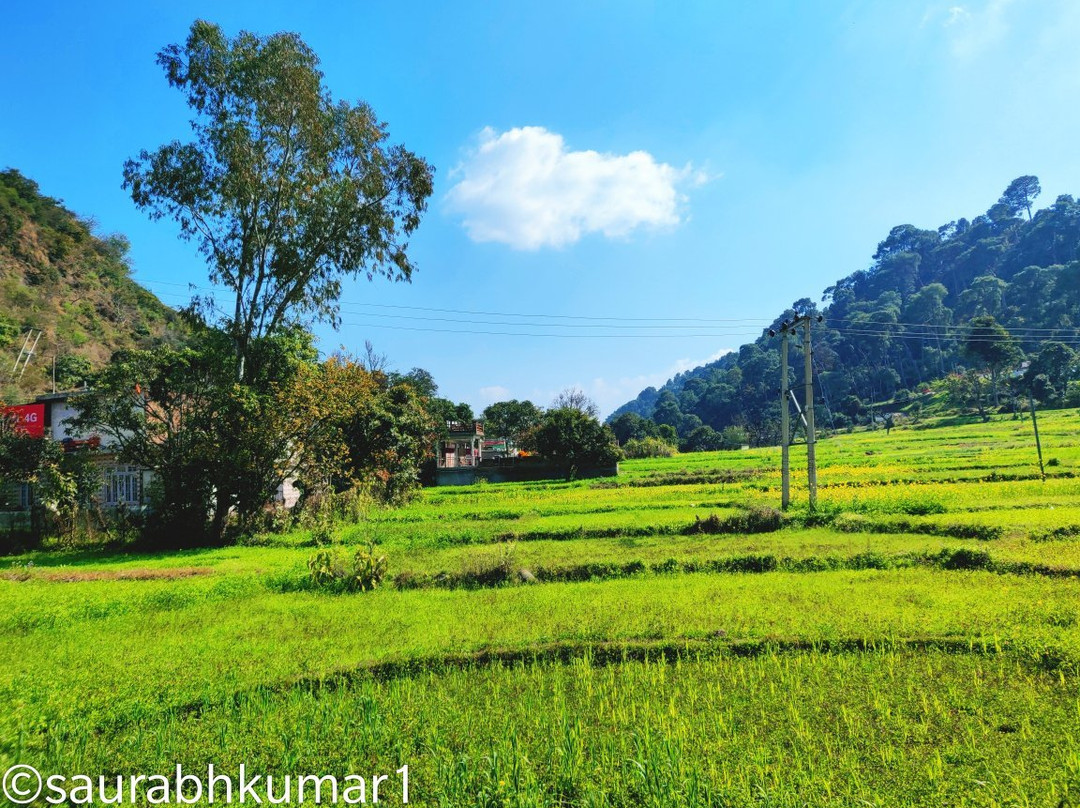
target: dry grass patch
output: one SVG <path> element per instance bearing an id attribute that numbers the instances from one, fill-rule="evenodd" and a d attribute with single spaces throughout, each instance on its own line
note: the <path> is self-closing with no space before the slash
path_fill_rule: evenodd
<path id="1" fill-rule="evenodd" d="M 95 581 L 129 581 L 174 580 L 214 573 L 213 567 L 185 567 L 183 568 L 146 569 L 137 569 L 113 571 L 60 571 L 37 573 L 28 568 L 5 572 L 2 577 L 7 580 L 19 581 L 38 580 L 56 583 L 75 583 Z"/>

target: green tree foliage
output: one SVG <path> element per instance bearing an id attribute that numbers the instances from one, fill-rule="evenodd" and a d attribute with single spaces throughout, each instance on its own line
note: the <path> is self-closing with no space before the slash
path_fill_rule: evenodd
<path id="1" fill-rule="evenodd" d="M 610 425 L 620 445 L 625 446 L 631 439 L 640 441 L 649 438 L 654 438 L 673 445 L 677 443 L 678 437 L 677 432 L 674 427 L 668 424 L 659 424 L 652 420 L 643 417 L 635 412 L 624 412 L 623 414 L 611 420 Z"/>
<path id="2" fill-rule="evenodd" d="M 295 468 L 307 493 L 322 485 L 341 490 L 357 486 L 380 501 L 396 504 L 408 498 L 419 484 L 420 465 L 431 455 L 437 430 L 436 423 L 428 408 L 429 402 L 410 381 L 398 375 L 368 370 L 364 365 L 346 357 L 334 357 L 321 364 L 303 364 L 290 384 L 282 388 L 283 411 L 291 413 L 294 424 L 285 431 L 304 436 L 296 445 L 299 462 Z"/>
<path id="3" fill-rule="evenodd" d="M 1041 192 L 1041 187 L 1037 176 L 1026 175 L 1017 178 L 1011 182 L 999 200 L 999 204 L 1004 205 L 1011 216 L 1017 216 L 1023 211 L 1027 212 L 1030 221 L 1031 217 L 1031 208 L 1035 199 Z"/>
<path id="4" fill-rule="evenodd" d="M 964 373 L 952 373 L 940 382 L 945 393 L 950 406 L 956 410 L 963 411 L 973 407 L 981 407 L 981 399 L 980 382 L 977 374 L 973 371 L 968 371 Z"/>
<path id="5" fill-rule="evenodd" d="M 409 498 L 419 485 L 421 464 L 432 455 L 438 426 L 426 408 L 427 401 L 409 384 L 392 384 L 377 376 L 375 394 L 357 407 L 354 401 L 352 412 L 346 410 L 343 424 L 345 441 L 348 450 L 350 474 L 383 502 L 398 504 Z"/>
<path id="6" fill-rule="evenodd" d="M 438 386 L 430 372 L 422 368 L 415 367 L 406 374 L 391 373 L 387 374 L 390 384 L 406 383 L 413 387 L 417 394 L 425 398 L 431 399 L 436 397 L 438 390 Z"/>
<path id="7" fill-rule="evenodd" d="M 424 398 L 410 385 L 341 357 L 317 365 L 310 335 L 298 328 L 256 340 L 249 346 L 248 380 L 241 385 L 232 377 L 232 342 L 228 333 L 202 328 L 187 347 L 120 354 L 97 376 L 92 390 L 74 399 L 80 428 L 99 430 L 117 449 L 120 459 L 154 471 L 154 511 L 148 534 L 161 543 L 179 545 L 215 544 L 227 537 L 230 521 L 238 533 L 257 530 L 265 507 L 288 478 L 296 478 L 304 493 L 357 486 L 385 502 L 401 502 L 418 484 L 420 465 L 430 452 L 435 429 Z"/>
<path id="8" fill-rule="evenodd" d="M 645 437 L 643 438 L 632 438 L 625 443 L 622 448 L 627 458 L 644 458 L 671 457 L 677 452 L 676 447 L 670 443 L 655 437 Z"/>
<path id="9" fill-rule="evenodd" d="M 964 353 L 984 369 L 989 370 L 991 377 L 992 390 L 995 406 L 998 402 L 998 377 L 1003 369 L 1019 361 L 1022 354 L 1008 331 L 991 316 L 987 315 L 974 318 L 969 322 L 963 346 Z"/>
<path id="10" fill-rule="evenodd" d="M 476 419 L 470 404 L 463 402 L 456 404 L 449 399 L 441 398 L 429 399 L 428 406 L 429 411 L 436 420 L 440 434 L 446 434 L 448 422 L 460 422 L 470 424 Z"/>
<path id="11" fill-rule="evenodd" d="M 709 426 L 703 425 L 691 430 L 679 447 L 683 452 L 714 451 L 724 448 L 723 435 Z"/>
<path id="12" fill-rule="evenodd" d="M 486 408 L 483 413 L 485 436 L 493 438 L 506 438 L 518 444 L 527 432 L 538 425 L 543 415 L 543 411 L 529 400 L 520 401 L 514 399 L 507 401 L 494 403 Z"/>
<path id="13" fill-rule="evenodd" d="M 529 433 L 525 442 L 526 449 L 534 450 L 563 469 L 569 479 L 576 476 L 580 470 L 588 467 L 612 465 L 622 458 L 622 453 L 616 443 L 614 434 L 589 413 L 573 407 L 561 407 L 548 410 L 538 426 Z"/>
<path id="14" fill-rule="evenodd" d="M 723 445 L 724 449 L 733 450 L 740 449 L 743 445 L 748 445 L 749 439 L 749 435 L 746 429 L 740 426 L 734 425 L 729 425 L 722 431 Z"/>
<path id="15" fill-rule="evenodd" d="M 229 514 L 234 512 L 243 528 L 248 528 L 291 470 L 294 444 L 303 436 L 282 429 L 284 414 L 277 396 L 280 386 L 292 379 L 300 365 L 315 358 L 309 337 L 299 330 L 252 343 L 248 383 L 241 385 L 232 380 L 232 342 L 223 332 L 203 328 L 186 347 L 118 353 L 95 379 L 92 390 L 72 400 L 79 413 L 75 423 L 79 429 L 100 431 L 118 450 L 120 460 L 154 470 L 155 532 L 164 543 L 189 544 L 217 543 L 223 538 Z"/>
<path id="16" fill-rule="evenodd" d="M 124 164 L 124 183 L 136 205 L 156 219 L 168 216 L 178 223 L 182 238 L 195 240 L 208 261 L 211 281 L 229 289 L 234 299 L 223 325 L 234 340 L 237 378 L 248 379 L 244 366 L 251 342 L 305 318 L 336 320 L 342 278 L 362 275 L 408 281 L 415 269 L 405 250 L 432 191 L 432 166 L 403 147 L 387 144 L 387 128 L 368 105 L 334 102 L 323 85 L 316 54 L 295 34 L 281 33 L 266 37 L 244 32 L 229 40 L 217 25 L 197 20 L 184 45 L 169 45 L 157 55 L 170 84 L 182 92 L 193 113 L 194 142 L 174 141 Z"/>
<path id="17" fill-rule="evenodd" d="M 89 360 L 76 354 L 66 353 L 56 358 L 52 369 L 55 385 L 58 390 L 72 390 L 85 384 L 92 374 L 92 366 Z"/>
<path id="18" fill-rule="evenodd" d="M 965 350 L 971 320 L 990 316 L 1015 337 L 1015 347 L 1034 358 L 1057 328 L 1064 343 L 1080 324 L 1080 206 L 1071 195 L 1060 195 L 1051 207 L 1023 216 L 1038 190 L 1036 178 L 1020 178 L 1009 186 L 995 214 L 951 221 L 934 230 L 908 224 L 895 226 L 878 246 L 869 267 L 849 274 L 824 291 L 823 322 L 812 327 L 819 430 L 846 422 L 868 423 L 873 406 L 890 400 L 901 390 L 918 392 L 966 367 L 980 367 L 996 378 L 976 381 L 979 393 L 1000 388 L 997 377 L 1011 362 L 986 363 Z M 630 425 L 620 419 L 630 413 L 676 430 L 681 442 L 702 425 L 719 432 L 733 424 L 745 428 L 752 446 L 779 441 L 779 340 L 765 331 L 758 339 L 706 365 L 677 375 L 659 389 L 649 388 L 612 414 L 610 422 Z M 797 391 L 804 385 L 800 337 L 792 343 L 788 382 Z M 819 313 L 811 301 L 797 300 L 770 325 L 776 332 L 797 313 Z M 1057 393 L 1061 383 L 1040 369 L 1050 386 Z"/>
<path id="19" fill-rule="evenodd" d="M 1037 355 L 1033 357 L 1024 375 L 1023 382 L 1028 391 L 1045 404 L 1054 404 L 1062 402 L 1068 387 L 1076 372 L 1077 356 L 1076 352 L 1060 341 L 1052 341 L 1044 344 Z M 1036 384 L 1037 379 L 1043 380 Z"/>

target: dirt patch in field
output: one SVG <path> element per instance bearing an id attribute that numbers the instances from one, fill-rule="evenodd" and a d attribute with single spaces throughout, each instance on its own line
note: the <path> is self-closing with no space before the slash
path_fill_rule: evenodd
<path id="1" fill-rule="evenodd" d="M 136 569 L 116 571 L 71 571 L 39 573 L 27 571 L 9 572 L 2 576 L 9 580 L 27 580 L 31 579 L 62 583 L 97 581 L 126 581 L 171 580 L 210 574 L 214 572 L 213 568 L 201 567 L 190 567 L 186 568 L 150 569 Z"/>

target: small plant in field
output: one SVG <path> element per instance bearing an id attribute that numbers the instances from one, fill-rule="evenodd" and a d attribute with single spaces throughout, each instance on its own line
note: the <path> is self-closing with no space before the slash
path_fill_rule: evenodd
<path id="1" fill-rule="evenodd" d="M 335 534 L 332 523 L 329 519 L 323 518 L 314 522 L 311 528 L 311 543 L 316 546 L 323 547 L 334 543 Z"/>
<path id="2" fill-rule="evenodd" d="M 350 560 L 342 551 L 321 550 L 309 559 L 308 566 L 310 580 L 317 588 L 342 592 L 369 591 L 375 589 L 385 578 L 387 567 L 386 556 L 375 555 L 375 544 L 371 543 L 367 548 L 358 550 Z"/>
<path id="3" fill-rule="evenodd" d="M 509 583 L 520 577 L 519 572 L 521 568 L 517 558 L 516 547 L 513 542 L 506 542 L 493 551 L 476 554 L 466 559 L 458 579 L 464 587 L 479 587 L 496 586 Z"/>

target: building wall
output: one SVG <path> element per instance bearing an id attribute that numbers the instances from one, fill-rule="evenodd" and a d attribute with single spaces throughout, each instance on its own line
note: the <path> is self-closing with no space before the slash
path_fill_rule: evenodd
<path id="1" fill-rule="evenodd" d="M 65 423 L 66 419 L 75 417 L 78 412 L 65 400 L 54 400 L 46 402 L 50 414 L 49 420 L 52 440 L 59 441 L 69 437 L 79 439 L 85 439 L 90 435 L 78 435 Z"/>

